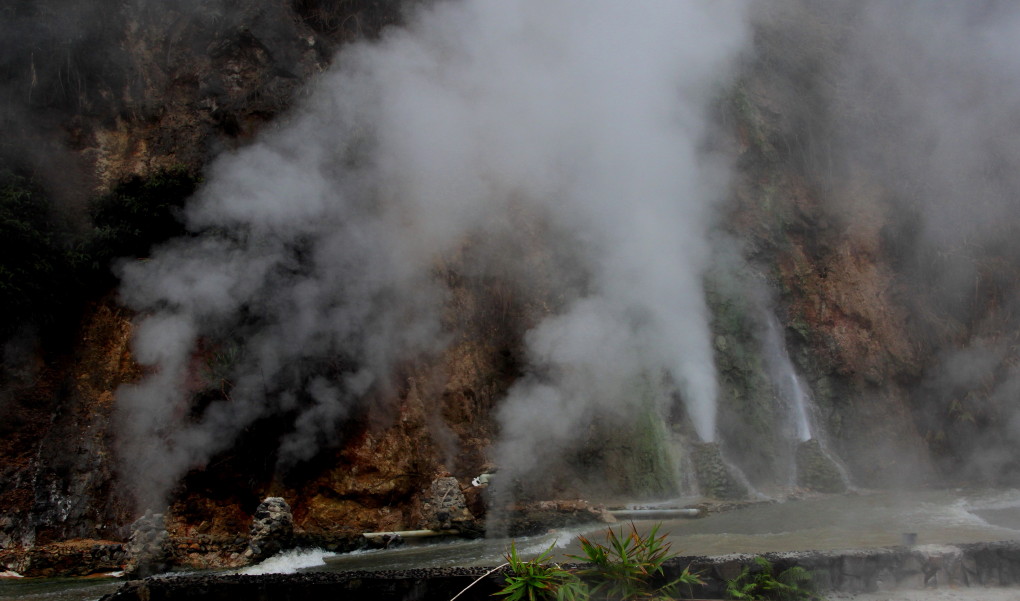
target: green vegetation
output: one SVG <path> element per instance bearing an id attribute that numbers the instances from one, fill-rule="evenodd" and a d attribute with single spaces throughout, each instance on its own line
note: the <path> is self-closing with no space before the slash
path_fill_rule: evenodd
<path id="1" fill-rule="evenodd" d="M 728 598 L 743 601 L 807 601 L 819 598 L 811 590 L 811 574 L 802 567 L 795 566 L 781 572 L 778 575 L 774 574 L 774 568 L 768 560 L 760 556 L 755 558 L 755 565 L 744 568 L 736 578 L 727 581 L 726 594 Z"/>
<path id="2" fill-rule="evenodd" d="M 86 244 L 86 253 L 90 267 L 102 279 L 107 276 L 110 262 L 122 257 L 145 257 L 154 245 L 185 233 L 185 229 L 180 217 L 185 202 L 194 192 L 200 180 L 182 168 L 178 167 L 159 171 L 147 177 L 133 176 L 117 185 L 111 192 L 94 200 L 89 208 L 93 229 Z"/>
<path id="3" fill-rule="evenodd" d="M 760 159 L 767 164 L 775 162 L 779 157 L 776 149 L 770 138 L 769 127 L 760 107 L 752 99 L 747 90 L 748 82 L 740 81 L 733 88 L 728 99 L 730 104 L 729 111 L 736 119 L 736 125 L 742 136 Z"/>
<path id="4" fill-rule="evenodd" d="M 593 426 L 593 434 L 579 462 L 582 467 L 601 469 L 604 473 L 606 490 L 649 498 L 660 498 L 678 489 L 678 471 L 671 447 L 669 427 L 663 418 L 661 406 L 667 405 L 666 394 L 650 374 L 645 373 L 632 377 L 625 389 L 635 398 L 631 415 L 610 420 L 597 420 Z"/>
<path id="5" fill-rule="evenodd" d="M 658 535 L 659 525 L 654 526 L 646 537 L 642 537 L 632 523 L 630 533 L 625 536 L 617 533 L 610 527 L 607 532 L 608 546 L 593 542 L 582 536 L 580 540 L 584 555 L 574 557 L 588 562 L 593 566 L 578 572 L 582 577 L 595 583 L 591 589 L 592 596 L 601 599 L 625 600 L 642 599 L 668 599 L 678 597 L 678 586 L 683 585 L 689 586 L 703 583 L 700 578 L 685 568 L 679 577 L 665 582 L 664 562 L 676 555 L 669 552 L 671 544 L 666 541 L 667 534 Z"/>
<path id="6" fill-rule="evenodd" d="M 90 204 L 91 227 L 84 232 L 60 221 L 51 199 L 31 178 L 6 170 L 0 170 L 0 315 L 0 339 L 25 326 L 57 331 L 76 317 L 86 301 L 104 294 L 117 283 L 109 267 L 119 257 L 145 257 L 153 245 L 185 232 L 179 215 L 186 200 L 195 190 L 199 180 L 180 167 L 157 172 L 147 177 L 134 176 L 118 185 L 108 194 L 98 198 Z"/>
<path id="7" fill-rule="evenodd" d="M 521 561 L 513 544 L 506 557 L 511 570 L 505 578 L 506 586 L 496 593 L 507 597 L 508 601 L 538 601 L 545 600 L 568 601 L 611 600 L 615 601 L 672 599 L 678 597 L 678 586 L 702 584 L 700 578 L 685 568 L 678 578 L 667 581 L 663 564 L 675 555 L 670 553 L 670 544 L 665 540 L 667 535 L 659 535 L 657 525 L 643 538 L 632 524 L 630 534 L 616 533 L 611 527 L 607 532 L 607 546 L 580 536 L 583 555 L 570 557 L 587 562 L 590 566 L 571 572 L 555 564 L 548 563 L 552 547 L 531 561 Z"/>
<path id="8" fill-rule="evenodd" d="M 590 493 L 626 494 L 638 499 L 664 498 L 680 486 L 678 464 L 669 423 L 664 415 L 672 403 L 661 378 L 648 373 L 636 373 L 622 381 L 619 388 L 621 395 L 626 395 L 631 399 L 627 404 L 628 410 L 615 415 L 600 415 L 591 419 L 583 445 L 570 450 L 566 460 L 572 473 L 585 475 L 589 481 L 598 482 L 598 490 L 582 491 L 582 495 Z"/>
<path id="9" fill-rule="evenodd" d="M 765 364 L 762 341 L 762 321 L 765 314 L 752 291 L 765 289 L 766 284 L 748 267 L 730 268 L 711 272 L 705 280 L 706 298 L 712 313 L 711 325 L 715 343 L 715 359 L 720 387 L 719 426 L 722 437 L 727 440 L 757 440 L 750 453 L 735 449 L 740 466 L 753 478 L 765 480 L 778 476 L 785 467 L 779 452 L 785 445 L 777 426 L 784 418 L 774 385 Z M 703 466 L 718 464 L 720 477 L 726 473 L 720 460 L 702 457 L 710 461 Z"/>
<path id="10" fill-rule="evenodd" d="M 511 570 L 505 577 L 506 586 L 495 594 L 506 596 L 507 601 L 538 601 L 546 599 L 554 599 L 558 601 L 586 601 L 589 597 L 589 590 L 586 584 L 581 581 L 579 577 L 555 564 L 548 563 L 552 550 L 552 546 L 537 557 L 528 561 L 521 560 L 517 552 L 515 544 L 512 543 L 506 558 Z"/>
<path id="11" fill-rule="evenodd" d="M 62 243 L 50 214 L 49 202 L 42 190 L 29 179 L 3 170 L 0 174 L 0 312 L 3 316 L 0 326 L 0 337 L 11 334 L 17 327 L 30 323 L 45 327 L 50 326 L 61 312 L 66 303 L 68 288 L 73 292 L 76 288 L 73 255 Z"/>

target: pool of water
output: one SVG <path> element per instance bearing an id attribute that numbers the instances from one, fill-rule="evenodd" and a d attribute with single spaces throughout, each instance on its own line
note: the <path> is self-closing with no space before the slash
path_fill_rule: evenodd
<path id="1" fill-rule="evenodd" d="M 661 522 L 660 533 L 667 533 L 674 552 L 685 555 L 717 555 L 733 553 L 761 553 L 770 551 L 829 550 L 900 545 L 904 533 L 916 533 L 918 544 L 945 544 L 1020 539 L 1020 490 L 993 490 L 985 491 L 943 490 L 899 492 L 867 492 L 855 495 L 826 497 L 781 503 L 762 503 L 697 519 L 678 519 Z M 319 550 L 294 550 L 242 571 L 251 574 L 303 571 L 382 570 L 435 567 L 500 565 L 511 541 L 507 539 L 469 540 L 456 539 L 382 550 L 357 552 L 338 555 Z M 115 579 L 1 579 L 0 599 L 63 601 L 94 601 L 116 589 L 122 582 Z M 570 561 L 569 555 L 580 554 L 579 534 L 602 542 L 607 525 L 593 524 L 588 527 L 565 529 L 514 541 L 521 556 L 532 557 L 551 547 L 555 561 Z M 638 530 L 645 533 L 659 521 L 634 521 Z M 629 523 L 621 523 L 616 528 L 629 528 Z"/>
<path id="2" fill-rule="evenodd" d="M 114 592 L 124 582 L 114 578 L 31 578 L 15 579 L 5 578 L 0 581 L 0 599 L 15 599 L 29 601 L 95 601 L 104 595 Z"/>
<path id="3" fill-rule="evenodd" d="M 646 532 L 657 523 L 661 523 L 660 533 L 667 533 L 674 552 L 686 555 L 717 555 L 733 553 L 760 553 L 772 551 L 825 550 L 894 546 L 902 543 L 904 533 L 916 534 L 917 544 L 947 544 L 1020 539 L 1020 491 L 977 491 L 943 490 L 939 491 L 876 492 L 818 498 L 782 503 L 762 503 L 697 519 L 633 522 L 640 532 Z M 332 570 L 494 565 L 501 564 L 510 540 L 452 541 L 380 551 L 368 551 L 325 557 L 325 565 L 308 568 Z M 569 555 L 580 555 L 579 533 L 601 543 L 607 526 L 595 524 L 587 528 L 567 529 L 536 537 L 525 537 L 515 542 L 524 556 L 533 556 L 552 546 L 556 561 L 569 561 Z M 625 522 L 616 528 L 630 528 Z"/>

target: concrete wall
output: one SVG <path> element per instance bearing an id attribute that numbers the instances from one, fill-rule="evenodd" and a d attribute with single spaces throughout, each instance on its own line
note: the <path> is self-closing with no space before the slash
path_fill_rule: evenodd
<path id="1" fill-rule="evenodd" d="M 801 566 L 812 573 L 818 592 L 869 592 L 886 590 L 982 586 L 1020 587 L 1020 540 L 948 546 L 933 545 L 833 552 L 765 553 L 777 573 L 792 566 Z M 381 572 L 305 573 L 289 575 L 245 576 L 230 575 L 153 578 L 129 583 L 102 601 L 167 601 L 184 598 L 211 601 L 243 599 L 250 601 L 310 601 L 361 598 L 373 601 L 448 601 L 486 572 L 487 568 L 452 568 Z M 735 578 L 743 568 L 754 564 L 754 555 L 729 555 L 717 557 L 681 557 L 670 561 L 667 572 L 674 575 L 688 565 L 705 579 L 706 585 L 689 592 L 693 598 L 722 598 L 726 580 Z M 487 601 L 502 586 L 502 578 L 496 573 L 483 578 L 460 597 L 458 601 Z"/>

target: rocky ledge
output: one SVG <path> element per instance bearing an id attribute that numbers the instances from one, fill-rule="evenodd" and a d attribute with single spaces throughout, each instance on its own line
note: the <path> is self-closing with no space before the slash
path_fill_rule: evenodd
<path id="1" fill-rule="evenodd" d="M 149 578 L 128 583 L 102 601 L 166 601 L 185 598 L 212 601 L 240 599 L 272 599 L 276 601 L 311 601 L 349 598 L 353 595 L 378 601 L 447 601 L 466 589 L 459 599 L 463 601 L 491 601 L 491 596 L 502 584 L 501 571 L 507 568 L 437 568 L 396 571 L 311 572 L 287 575 L 205 575 Z M 777 571 L 798 565 L 811 572 L 818 591 L 855 593 L 904 589 L 1020 586 L 1020 541 L 957 545 L 933 545 L 833 552 L 797 552 L 764 554 Z M 689 592 L 693 598 L 721 598 L 726 580 L 736 577 L 744 567 L 754 565 L 753 555 L 730 555 L 717 557 L 680 557 L 670 561 L 667 567 L 667 578 L 688 567 L 701 575 L 706 584 Z"/>
<path id="2" fill-rule="evenodd" d="M 75 576 L 88 576 L 93 574 L 115 572 L 123 569 L 126 554 L 123 543 L 111 541 L 90 539 L 67 541 L 38 546 L 28 550 L 14 549 L 0 551 L 0 571 L 8 570 L 21 575 L 40 577 Z"/>

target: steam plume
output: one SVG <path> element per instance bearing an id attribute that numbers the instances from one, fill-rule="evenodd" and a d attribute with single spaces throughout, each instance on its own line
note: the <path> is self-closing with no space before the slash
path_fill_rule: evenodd
<path id="1" fill-rule="evenodd" d="M 800 73 L 785 74 L 792 81 L 810 81 L 799 93 L 807 101 L 785 103 L 790 120 L 802 124 L 797 137 L 808 142 L 814 177 L 830 188 L 859 186 L 863 181 L 881 190 L 879 215 L 848 193 L 829 206 L 839 225 L 850 228 L 854 220 L 882 225 L 879 243 L 901 289 L 899 297 L 911 315 L 909 329 L 926 363 L 916 394 L 917 417 L 928 433 L 933 448 L 964 475 L 1017 472 L 1015 446 L 1018 418 L 1014 402 L 1005 402 L 1017 387 L 1016 352 L 1005 342 L 1017 328 L 1018 243 L 1017 232 L 1020 138 L 1013 134 L 1020 115 L 1020 60 L 1020 10 L 1016 3 L 990 0 L 963 3 L 947 1 L 853 1 L 825 3 L 779 0 L 764 6 L 791 19 L 784 39 L 793 42 L 782 53 L 799 57 Z M 808 102 L 820 99 L 813 110 Z"/>
<path id="2" fill-rule="evenodd" d="M 513 220 L 543 221 L 555 235 L 542 241 L 552 255 L 574 257 L 585 284 L 563 290 L 564 309 L 544 320 L 527 336 L 527 373 L 502 404 L 503 437 L 496 460 L 512 471 L 528 470 L 540 440 L 554 447 L 576 436 L 576 428 L 596 413 L 629 410 L 628 384 L 635 376 L 668 374 L 678 386 L 700 437 L 714 438 L 716 384 L 701 279 L 708 253 L 706 233 L 725 178 L 725 164 L 703 151 L 707 105 L 745 37 L 742 2 L 655 2 L 628 4 L 607 0 L 444 2 L 416 14 L 405 29 L 389 31 L 379 43 L 347 48 L 291 117 L 249 149 L 219 159 L 186 218 L 193 235 L 165 246 L 149 262 L 124 265 L 123 299 L 146 316 L 137 327 L 136 354 L 152 370 L 147 379 L 120 391 L 126 458 L 144 503 L 156 503 L 187 469 L 198 466 L 256 418 L 284 410 L 303 411 L 280 449 L 283 462 L 305 460 L 330 439 L 349 409 L 386 385 L 396 363 L 442 347 L 438 315 L 445 294 L 431 274 L 436 259 L 455 250 L 468 238 L 506 240 Z M 196 348 L 207 338 L 239 350 L 229 360 L 230 397 L 188 417 Z"/>

